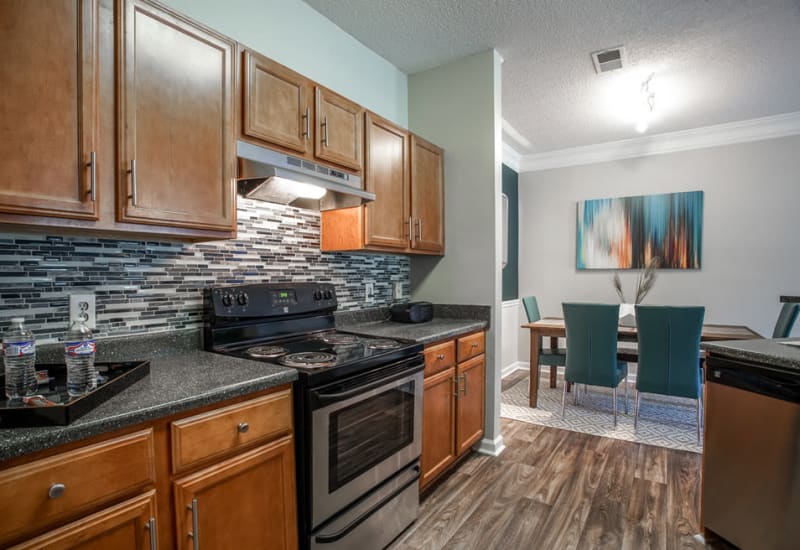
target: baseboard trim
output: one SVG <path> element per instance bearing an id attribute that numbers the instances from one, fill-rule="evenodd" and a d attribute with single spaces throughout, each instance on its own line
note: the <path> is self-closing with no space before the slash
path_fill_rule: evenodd
<path id="1" fill-rule="evenodd" d="M 475 449 L 477 453 L 495 457 L 499 456 L 506 448 L 504 443 L 502 434 L 497 436 L 494 440 L 486 438 L 482 439 L 476 449 Z"/>
<path id="2" fill-rule="evenodd" d="M 529 363 L 527 362 L 516 361 L 502 368 L 501 373 L 501 378 L 507 376 L 515 371 L 520 370 L 529 371 Z"/>

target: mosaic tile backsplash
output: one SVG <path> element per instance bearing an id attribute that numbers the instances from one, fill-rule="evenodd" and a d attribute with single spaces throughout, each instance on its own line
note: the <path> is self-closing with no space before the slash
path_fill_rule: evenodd
<path id="1" fill-rule="evenodd" d="M 97 320 L 95 334 L 100 336 L 202 327 L 202 289 L 207 285 L 261 282 L 316 281 L 333 283 L 337 289 L 340 311 L 392 304 L 392 287 L 395 282 L 402 283 L 404 296 L 409 292 L 410 262 L 408 257 L 400 255 L 321 253 L 319 249 L 320 217 L 317 212 L 250 200 L 238 197 L 238 239 L 192 244 L 146 240 L 122 240 L 88 237 L 66 237 L 0 232 L 0 331 L 5 331 L 11 317 L 22 316 L 41 342 L 55 341 L 62 337 L 67 328 L 70 293 L 95 293 Z M 369 280 L 375 284 L 375 302 L 365 304 L 364 286 Z"/>

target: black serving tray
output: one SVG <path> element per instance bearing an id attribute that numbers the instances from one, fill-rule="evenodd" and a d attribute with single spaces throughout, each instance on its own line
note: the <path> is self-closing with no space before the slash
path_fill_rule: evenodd
<path id="1" fill-rule="evenodd" d="M 150 373 L 150 362 L 146 360 L 130 362 L 95 362 L 99 377 L 97 387 L 87 394 L 75 397 L 69 396 L 66 387 L 66 366 L 62 364 L 36 364 L 36 371 L 47 371 L 49 381 L 39 385 L 37 393 L 53 403 L 48 405 L 25 404 L 21 399 L 10 400 L 4 397 L 0 401 L 0 428 L 67 425 Z M 5 377 L 0 373 L 0 384 L 4 389 Z"/>

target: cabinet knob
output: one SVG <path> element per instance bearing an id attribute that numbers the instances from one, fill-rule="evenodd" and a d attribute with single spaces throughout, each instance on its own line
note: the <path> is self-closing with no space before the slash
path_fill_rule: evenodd
<path id="1" fill-rule="evenodd" d="M 440 354 L 436 357 L 440 360 L 444 360 L 445 359 L 445 355 L 444 354 Z"/>
<path id="2" fill-rule="evenodd" d="M 476 348 L 478 347 L 478 343 L 472 343 L 471 346 L 471 348 Z"/>
<path id="3" fill-rule="evenodd" d="M 238 424 L 238 432 L 241 433 L 247 433 L 249 430 L 249 424 L 245 422 L 242 422 Z"/>
<path id="4" fill-rule="evenodd" d="M 55 483 L 50 486 L 48 493 L 49 498 L 54 499 L 61 497 L 64 493 L 66 488 L 64 484 L 60 483 Z"/>

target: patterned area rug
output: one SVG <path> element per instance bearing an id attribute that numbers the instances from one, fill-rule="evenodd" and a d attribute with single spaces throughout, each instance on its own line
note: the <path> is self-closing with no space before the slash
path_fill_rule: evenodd
<path id="1" fill-rule="evenodd" d="M 565 419 L 561 418 L 561 407 L 563 378 L 559 377 L 557 388 L 551 390 L 547 375 L 542 375 L 540 382 L 538 405 L 536 409 L 528 407 L 528 377 L 526 376 L 502 393 L 501 417 L 563 429 L 675 449 L 702 453 L 702 445 L 697 444 L 695 401 L 688 399 L 642 394 L 638 428 L 634 433 L 633 419 L 635 390 L 632 385 L 629 389 L 629 415 L 624 414 L 624 387 L 620 386 L 618 393 L 618 426 L 613 426 L 612 392 L 609 388 L 589 387 L 588 394 L 584 395 L 582 385 L 579 405 L 574 405 L 574 395 L 568 392 Z"/>

